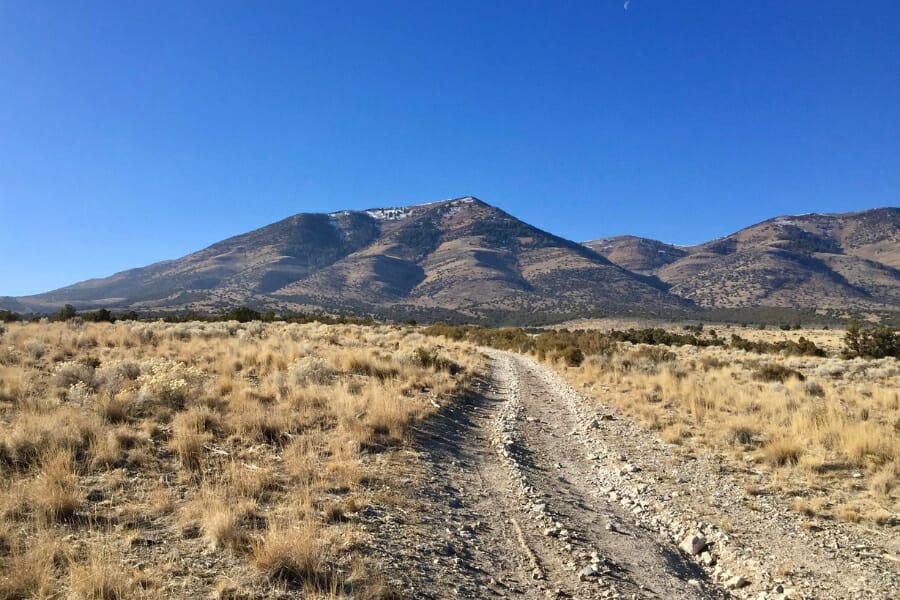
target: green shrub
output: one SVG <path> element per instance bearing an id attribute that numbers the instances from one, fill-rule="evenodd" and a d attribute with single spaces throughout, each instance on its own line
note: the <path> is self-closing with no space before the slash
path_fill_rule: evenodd
<path id="1" fill-rule="evenodd" d="M 234 320 L 243 323 L 261 320 L 261 313 L 246 306 L 242 306 L 230 310 L 223 315 L 223 320 Z"/>
<path id="2" fill-rule="evenodd" d="M 53 320 L 58 321 L 67 321 L 75 318 L 78 314 L 75 308 L 70 304 L 65 304 L 63 308 L 53 316 Z"/>
<path id="3" fill-rule="evenodd" d="M 783 353 L 789 355 L 812 356 L 818 356 L 822 357 L 827 354 L 823 349 L 815 345 L 815 343 L 801 336 L 797 341 L 789 340 L 783 340 L 775 342 L 757 341 L 748 340 L 736 334 L 732 334 L 730 344 L 732 348 L 759 353 Z"/>
<path id="4" fill-rule="evenodd" d="M 859 357 L 868 358 L 882 358 L 889 357 L 900 358 L 900 334 L 887 327 L 861 328 L 857 321 L 851 321 L 848 325 L 844 340 L 845 348 L 842 355 L 847 358 Z"/>
<path id="5" fill-rule="evenodd" d="M 21 316 L 14 312 L 7 310 L 0 310 L 0 322 L 8 323 L 21 321 Z"/>

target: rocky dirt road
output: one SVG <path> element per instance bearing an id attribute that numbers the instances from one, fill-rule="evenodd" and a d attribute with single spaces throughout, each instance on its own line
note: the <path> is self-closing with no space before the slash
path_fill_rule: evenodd
<path id="1" fill-rule="evenodd" d="M 900 582 L 892 549 L 863 547 L 873 554 L 845 556 L 837 550 L 852 543 L 843 532 L 833 532 L 824 541 L 798 526 L 793 515 L 743 506 L 742 491 L 717 476 L 715 462 L 699 460 L 679 465 L 662 444 L 615 415 L 595 409 L 548 368 L 525 356 L 487 349 L 491 374 L 480 384 L 481 392 L 446 410 L 429 431 L 422 432 L 421 471 L 410 475 L 408 494 L 417 504 L 397 514 L 372 512 L 369 520 L 378 543 L 374 550 L 394 586 L 410 598 L 760 598 L 891 598 Z M 710 523 L 741 519 L 740 531 Z M 713 515 L 699 507 L 721 505 L 721 512 Z"/>

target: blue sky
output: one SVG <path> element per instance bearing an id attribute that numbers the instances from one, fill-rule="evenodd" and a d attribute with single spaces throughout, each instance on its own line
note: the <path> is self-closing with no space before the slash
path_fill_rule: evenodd
<path id="1" fill-rule="evenodd" d="M 780 0 L 631 0 L 626 11 L 623 1 L 329 2 L 39 2 L 6 0 L 0 11 L 0 296 L 32 293 L 181 255 L 295 213 L 411 204 L 472 194 L 538 226 L 577 241 L 627 232 L 684 244 L 704 241 L 778 214 L 845 211 L 900 204 L 900 2 L 886 1 Z"/>

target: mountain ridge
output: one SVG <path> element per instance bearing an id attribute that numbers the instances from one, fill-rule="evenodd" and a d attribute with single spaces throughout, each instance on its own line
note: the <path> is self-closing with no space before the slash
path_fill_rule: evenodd
<path id="1" fill-rule="evenodd" d="M 896 310 L 900 307 L 900 207 L 884 207 L 845 213 L 812 213 L 774 217 L 713 240 L 691 246 L 676 246 L 650 239 L 619 236 L 591 241 L 586 244 L 616 263 L 665 282 L 671 292 L 693 300 L 703 307 L 730 308 L 761 306 L 783 306 L 809 308 Z M 664 260 L 651 250 L 665 247 Z"/>
<path id="2" fill-rule="evenodd" d="M 147 311 L 170 310 L 210 311 L 246 303 L 273 310 L 344 309 L 377 312 L 405 307 L 412 311 L 449 310 L 473 318 L 488 312 L 568 314 L 607 311 L 633 312 L 634 302 L 651 311 L 686 310 L 692 303 L 668 294 L 662 285 L 620 267 L 585 246 L 534 227 L 474 197 L 468 196 L 417 205 L 324 213 L 300 213 L 246 233 L 233 236 L 185 256 L 78 283 L 42 294 L 13 299 L 20 306 L 45 313 L 67 303 L 82 308 L 127 308 Z"/>
<path id="3" fill-rule="evenodd" d="M 230 237 L 186 255 L 29 296 L 0 299 L 0 308 L 28 312 L 53 312 L 68 303 L 80 309 L 133 309 L 146 312 L 187 311 L 208 312 L 244 305 L 284 312 L 314 310 L 391 314 L 436 314 L 475 321 L 487 315 L 603 316 L 643 314 L 661 316 L 690 313 L 699 308 L 782 307 L 887 310 L 900 310 L 900 209 L 889 207 L 844 213 L 777 216 L 713 240 L 692 246 L 680 246 L 626 234 L 579 244 L 533 226 L 471 195 L 415 205 L 313 213 L 298 213 L 262 227 Z"/>

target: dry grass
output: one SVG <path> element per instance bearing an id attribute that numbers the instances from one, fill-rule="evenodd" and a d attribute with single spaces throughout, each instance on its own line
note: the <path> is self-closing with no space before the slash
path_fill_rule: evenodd
<path id="1" fill-rule="evenodd" d="M 126 600 L 149 596 L 149 590 L 142 588 L 122 562 L 122 557 L 113 552 L 109 540 L 91 542 L 86 551 L 86 556 L 81 560 L 73 561 L 69 568 L 69 586 L 72 596 L 80 600 Z"/>
<path id="2" fill-rule="evenodd" d="M 777 491 L 788 481 L 807 481 L 811 485 L 829 490 L 833 506 L 852 505 L 853 510 L 828 509 L 825 516 L 855 522 L 890 523 L 900 515 L 900 364 L 894 359 L 872 360 L 807 357 L 764 356 L 725 348 L 670 347 L 674 360 L 657 360 L 645 347 L 625 345 L 610 356 L 589 356 L 580 367 L 555 366 L 579 388 L 611 402 L 648 428 L 657 431 L 665 441 L 719 454 L 732 461 L 736 474 L 750 460 L 769 473 L 768 491 Z M 773 341 L 781 337 L 803 335 L 832 350 L 838 349 L 841 332 L 740 331 L 742 335 Z"/>
<path id="3" fill-rule="evenodd" d="M 324 534 L 320 527 L 311 521 L 303 521 L 299 527 L 286 524 L 272 525 L 261 540 L 254 545 L 252 551 L 252 559 L 256 567 L 270 579 L 290 582 L 313 587 L 319 587 L 326 583 L 327 575 L 325 568 L 325 545 Z"/>
<path id="4" fill-rule="evenodd" d="M 80 482 L 74 470 L 74 462 L 71 454 L 68 450 L 60 449 L 51 451 L 42 461 L 41 469 L 31 486 L 30 503 L 36 513 L 43 518 L 55 521 L 67 520 L 72 518 L 83 503 L 83 496 L 80 486 Z"/>
<path id="5" fill-rule="evenodd" d="M 474 349 L 454 344 L 437 345 L 413 330 L 389 327 L 216 323 L 143 323 L 95 324 L 28 323 L 8 326 L 0 355 L 0 515 L 0 598 L 276 597 L 288 589 L 305 590 L 309 597 L 391 598 L 390 588 L 353 549 L 366 533 L 355 516 L 371 502 L 388 503 L 397 496 L 394 472 L 384 467 L 410 458 L 403 448 L 414 425 L 434 412 L 434 400 L 447 401 L 463 389 L 481 361 Z M 348 575 L 345 564 L 361 564 Z"/>

